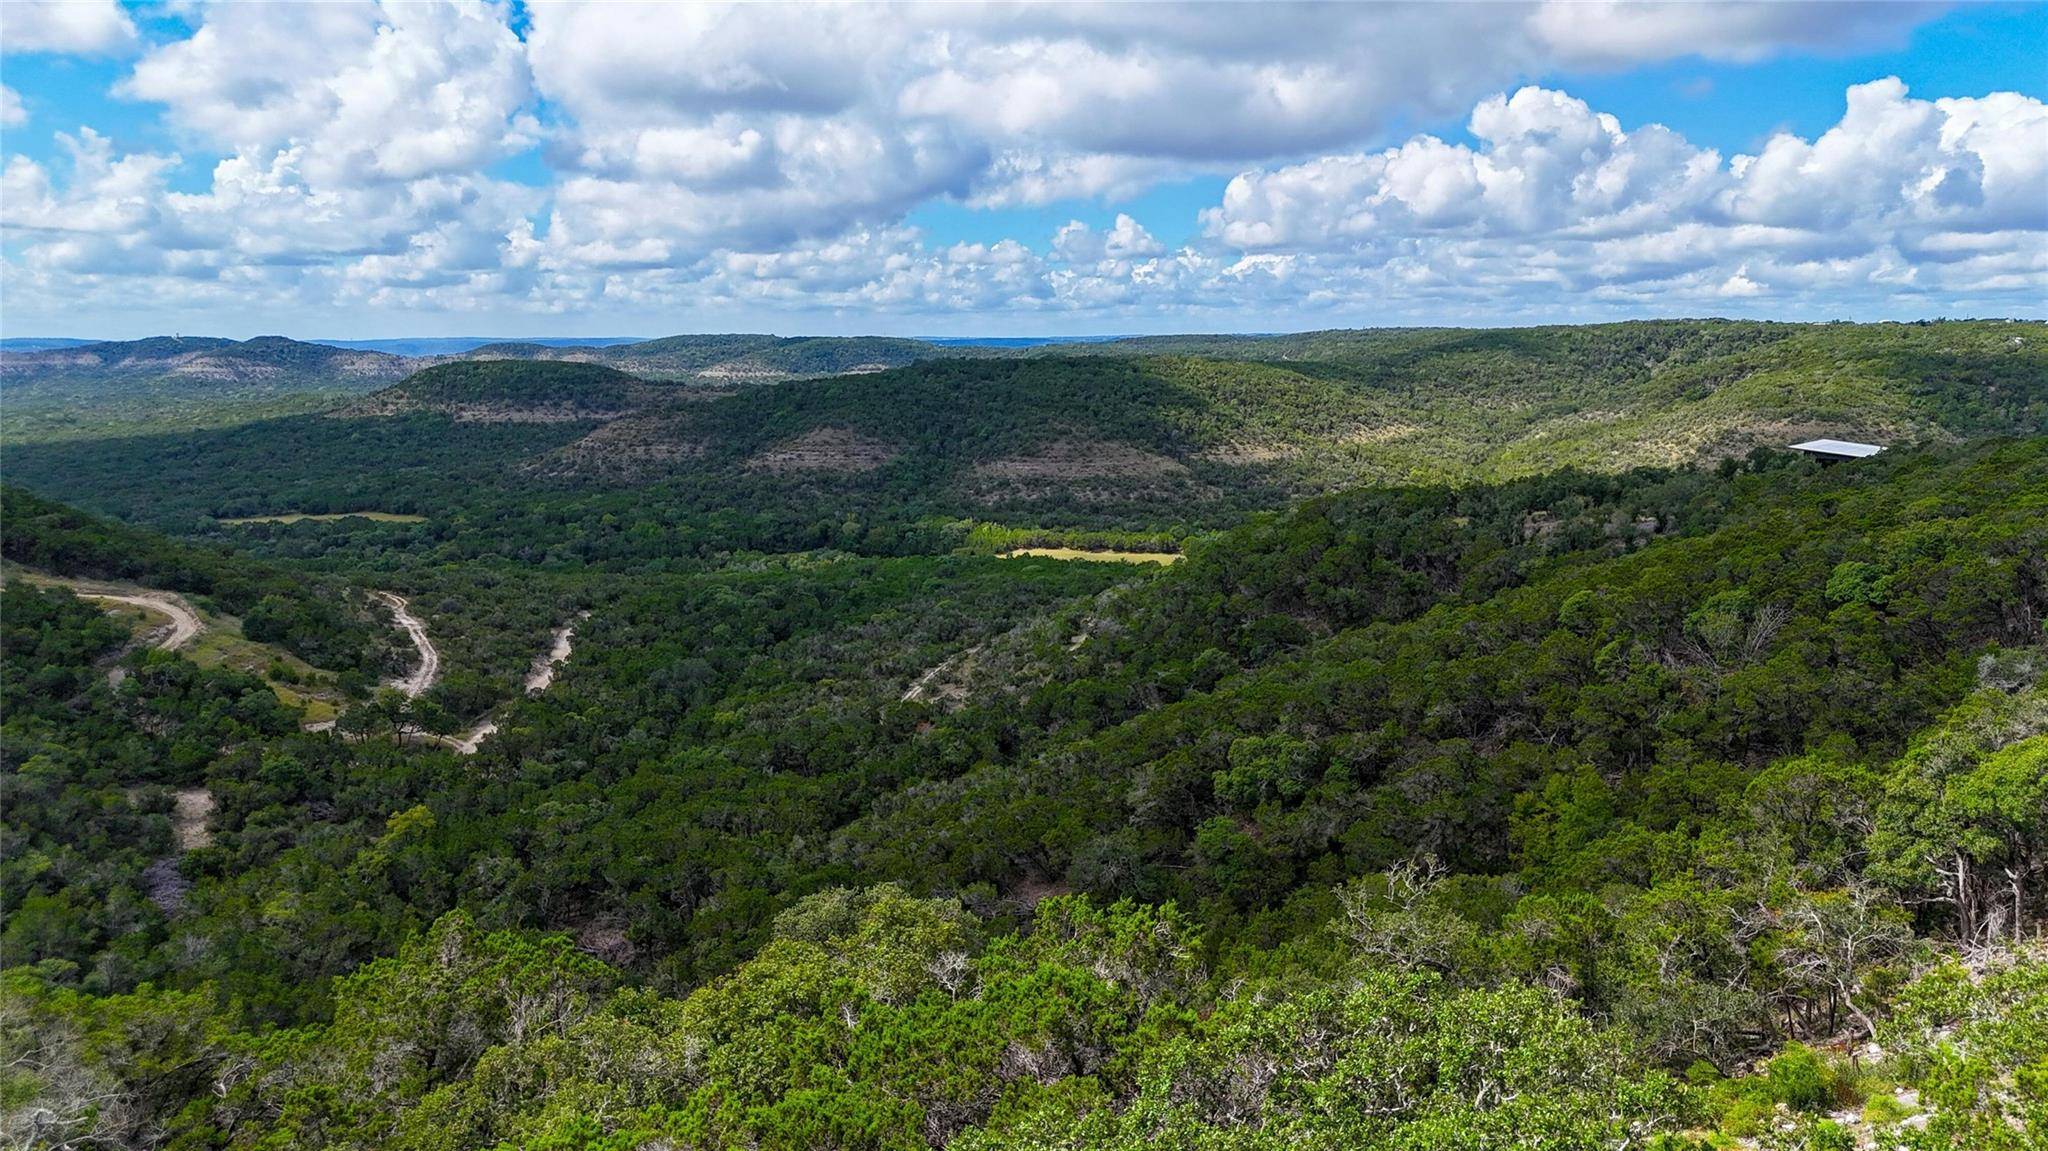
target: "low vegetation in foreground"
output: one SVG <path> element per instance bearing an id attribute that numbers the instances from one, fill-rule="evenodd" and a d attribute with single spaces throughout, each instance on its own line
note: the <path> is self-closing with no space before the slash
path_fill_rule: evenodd
<path id="1" fill-rule="evenodd" d="M 838 1149 L 1649 1148 L 1661 1151 L 2029 1151 L 2048 1142 L 2048 495 L 2047 378 L 2018 325 L 1836 328 L 1703 324 L 1489 333 L 1369 333 L 948 361 L 766 388 L 649 381 L 598 364 L 456 365 L 324 415 L 159 440 L 152 502 L 128 441 L 24 449 L 0 498 L 5 560 L 61 581 L 116 580 L 179 594 L 220 628 L 177 650 L 153 650 L 100 604 L 10 575 L 0 607 L 0 1137 L 17 1146 L 204 1148 Z M 1840 467 L 1753 445 L 1884 401 L 1890 451 Z M 1728 417 L 1707 439 L 1647 459 L 1608 450 L 1661 420 L 1653 397 Z M 389 689 L 418 659 L 392 597 L 430 633 L 444 669 L 416 696 Z M 1467 386 L 1534 407 L 1484 428 L 1441 416 Z M 600 474 L 577 443 L 609 453 L 702 442 Z M 314 684 L 340 716 L 322 731 L 288 679 Z M 1367 409 L 1420 429 L 1355 440 Z M 907 432 L 904 397 L 959 415 Z M 201 658 L 236 635 L 267 660 Z M 573 655 L 528 679 L 572 629 Z"/>

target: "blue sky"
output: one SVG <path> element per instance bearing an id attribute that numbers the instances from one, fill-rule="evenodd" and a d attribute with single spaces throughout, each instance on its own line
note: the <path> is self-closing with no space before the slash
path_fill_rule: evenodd
<path id="1" fill-rule="evenodd" d="M 1 13 L 0 329 L 7 335 L 133 336 L 169 330 L 235 335 L 654 334 L 702 330 L 1002 334 L 1291 329 L 1385 323 L 1527 323 L 1680 314 L 1879 318 L 2043 313 L 2048 287 L 2048 5 L 1795 4 L 1558 4 L 834 8 L 491 4 L 148 5 L 8 3 Z"/>

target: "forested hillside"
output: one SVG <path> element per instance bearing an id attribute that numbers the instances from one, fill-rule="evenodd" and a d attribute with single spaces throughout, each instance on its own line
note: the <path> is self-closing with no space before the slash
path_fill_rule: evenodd
<path id="1" fill-rule="evenodd" d="M 240 341 L 206 337 L 167 337 L 115 342 L 59 341 L 56 346 L 0 348 L 0 426 L 12 444 L 230 426 L 288 414 L 323 410 L 425 368 L 453 361 L 550 361 L 606 366 L 647 379 L 700 384 L 756 384 L 897 367 L 942 354 L 943 348 L 922 341 L 865 337 L 780 338 L 768 335 L 689 335 L 599 347 L 515 342 L 487 344 L 457 354 L 401 355 L 272 336 Z"/>
<path id="2" fill-rule="evenodd" d="M 1166 569 L 970 554 L 1009 529 L 892 510 L 893 542 L 862 526 L 778 555 L 733 550 L 746 522 L 670 504 L 626 517 L 616 488 L 537 480 L 523 515 L 459 492 L 512 469 L 536 428 L 559 444 L 637 384 L 567 375 L 502 400 L 576 417 L 527 423 L 427 413 L 292 424 L 307 438 L 330 426 L 446 434 L 441 489 L 475 509 L 449 521 L 253 525 L 229 553 L 105 524 L 12 490 L 5 509 L 8 558 L 51 567 L 107 567 L 212 595 L 289 570 L 406 593 L 466 672 L 418 699 L 362 695 L 337 735 L 303 731 L 259 684 L 195 671 L 172 653 L 120 655 L 100 613 L 59 592 L 7 588 L 1 1039 L 10 1136 L 188 1147 L 718 1147 L 1849 1146 L 1859 1135 L 1907 1148 L 2029 1146 L 2048 968 L 2029 948 L 2048 907 L 2048 652 L 2048 439 L 1901 449 L 1846 467 L 1765 451 L 1704 468 L 1560 471 L 1494 484 L 1353 487 L 1185 539 L 1186 559 Z M 917 377 L 971 399 L 953 425 L 891 428 L 908 454 L 1011 452 L 1039 415 L 1108 397 L 1095 426 L 1163 455 L 1195 436 L 1142 363 L 1088 360 L 1091 382 L 1064 393 L 1053 373 L 1002 405 L 978 366 Z M 819 387 L 786 411 L 716 416 L 733 459 L 756 458 L 807 425 L 880 436 L 856 419 L 885 373 Z M 567 618 L 576 652 L 546 689 L 519 694 L 512 669 Z M 490 707 L 497 729 L 469 755 L 407 735 Z M 537 551 L 527 532 L 567 515 L 605 530 Z M 466 372 L 401 394 L 468 405 L 480 376 Z M 198 447 L 166 461 L 172 493 L 212 476 Z M 414 482 L 362 475 L 305 438 L 332 483 Z M 213 464 L 252 484 L 276 473 L 234 456 Z M 832 508 L 886 507 L 886 486 Z M 196 825 L 173 793 L 213 804 Z"/>
<path id="3" fill-rule="evenodd" d="M 147 531 L 89 516 L 11 485 L 0 485 L 0 559 L 55 576 L 127 581 L 192 594 L 230 614 L 245 617 L 253 638 L 274 641 L 310 663 L 331 669 L 373 672 L 385 667 L 392 657 L 357 595 L 352 595 L 344 580 L 319 578 L 252 561 L 222 548 L 178 542 Z"/>
<path id="4" fill-rule="evenodd" d="M 161 337 L 0 353 L 0 427 L 10 444 L 231 425 L 290 413 L 316 410 L 406 376 L 416 365 L 405 357 L 270 337 L 239 341 L 199 337 Z"/>
<path id="5" fill-rule="evenodd" d="M 999 349 L 928 359 L 898 343 L 703 336 L 603 349 L 485 348 L 300 415 L 217 428 L 7 446 L 0 635 L 0 1133 L 24 1146 L 653 1148 L 1516 1147 L 2024 1148 L 2041 1126 L 2047 966 L 2034 943 L 2048 909 L 2048 354 L 2040 324 L 1794 325 L 1700 322 L 1487 332 L 1415 330 Z M 90 599 L 94 580 L 179 594 L 257 655 L 253 666 L 140 647 Z M 1830 468 L 1781 446 L 1817 434 L 1884 442 L 1878 457 Z M 1145 552 L 1172 565 L 1084 562 L 1103 547 Z M 300 708 L 306 675 L 321 677 L 322 719 Z"/>
<path id="6" fill-rule="evenodd" d="M 268 337 L 244 342 L 169 338 L 0 354 L 0 424 L 12 444 L 224 426 L 330 407 L 413 372 L 451 361 L 566 362 L 611 369 L 684 388 L 677 396 L 901 368 L 943 359 L 936 383 L 960 379 L 959 361 L 1132 359 L 1151 366 L 1187 411 L 1179 420 L 1206 457 L 1234 463 L 1277 463 L 1295 480 L 1422 479 L 1525 474 L 1557 466 L 1679 462 L 1828 430 L 1881 439 L 2018 430 L 2043 416 L 2038 386 L 2048 329 L 2037 323 L 1810 325 L 1715 321 L 1660 321 L 1580 327 L 1496 330 L 1391 329 L 1274 336 L 1170 337 L 1018 347 L 955 346 L 868 337 L 680 336 L 596 348 L 503 342 L 454 355 L 403 357 Z M 923 378 L 910 372 L 889 411 L 927 413 Z M 690 443 L 691 436 L 653 426 L 632 433 L 634 444 Z M 1088 432 L 1092 408 L 1063 410 L 1070 431 Z M 629 466 L 618 471 L 637 479 L 659 470 Z"/>
<path id="7" fill-rule="evenodd" d="M 1381 332 L 1248 340 L 1267 360 L 1062 354 L 938 360 L 889 371 L 753 387 L 646 383 L 596 364 L 488 362 L 441 365 L 331 412 L 205 432 L 14 447 L 8 465 L 14 479 L 101 513 L 243 545 L 270 535 L 215 521 L 268 514 L 374 511 L 427 517 L 426 527 L 398 535 L 443 563 L 492 553 L 609 566 L 829 546 L 885 556 L 951 550 L 966 520 L 1048 529 L 1127 531 L 1172 538 L 1224 527 L 1311 494 L 1364 484 L 1448 482 L 1710 462 L 1823 434 L 1903 446 L 1992 434 L 2027 434 L 2048 424 L 2048 330 L 2037 324 L 1801 325 L 1701 322 L 1495 332 Z M 285 532 L 295 546 L 349 527 Z"/>

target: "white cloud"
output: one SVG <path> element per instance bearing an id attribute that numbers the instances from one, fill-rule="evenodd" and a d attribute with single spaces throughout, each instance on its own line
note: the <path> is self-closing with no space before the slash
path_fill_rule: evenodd
<path id="1" fill-rule="evenodd" d="M 301 149 L 283 149 L 261 161 L 237 154 L 219 162 L 204 193 L 175 192 L 167 184 L 179 157 L 144 153 L 116 156 L 107 140 L 88 130 L 77 136 L 58 136 L 69 160 L 69 179 L 60 183 L 47 167 L 23 156 L 11 158 L 0 175 L 0 227 L 22 242 L 22 268 L 35 276 L 28 285 L 54 292 L 86 290 L 112 276 L 160 275 L 173 279 L 161 289 L 174 299 L 198 290 L 210 298 L 225 289 L 302 292 L 324 302 L 386 286 L 439 284 L 456 274 L 497 273 L 506 264 L 514 230 L 539 203 L 532 190 L 465 176 L 424 179 L 397 186 L 321 187 L 305 178 Z"/>
<path id="2" fill-rule="evenodd" d="M 1538 41 L 1563 64 L 1615 66 L 1692 55 L 1723 61 L 1754 62 L 1793 47 L 1839 52 L 1899 44 L 1912 26 L 1941 11 L 1947 4 L 1891 0 L 1845 0 L 1833 3 L 1787 3 L 1776 0 L 1756 0 L 1695 4 L 1629 2 L 1625 0 L 1547 0 L 1527 20 Z"/>
<path id="3" fill-rule="evenodd" d="M 0 128 L 17 127 L 26 123 L 29 118 L 27 111 L 18 93 L 10 87 L 0 84 Z"/>
<path id="4" fill-rule="evenodd" d="M 1104 261 L 1122 261 L 1162 255 L 1166 250 L 1150 232 L 1129 215 L 1119 213 L 1107 232 L 1098 232 L 1078 221 L 1069 222 L 1054 235 L 1053 248 L 1056 255 L 1070 263 L 1098 263 Z"/>
<path id="5" fill-rule="evenodd" d="M 682 183 L 700 191 L 729 179 L 818 181 L 849 194 L 811 193 L 824 212 L 817 234 L 885 219 L 897 208 L 896 183 L 861 166 L 894 162 L 906 146 L 949 159 L 948 193 L 964 184 L 968 202 L 987 208 L 1127 196 L 1160 179 L 1212 172 L 1354 144 L 1398 116 L 1434 117 L 1458 112 L 1505 77 L 1547 69 L 1578 51 L 1573 9 L 1538 5 L 1132 4 L 990 5 L 597 5 L 547 2 L 534 4 L 528 46 L 536 87 L 565 117 L 565 159 L 613 180 Z M 1835 44 L 1910 25 L 1928 10 L 1904 5 L 1805 5 L 1793 16 L 1767 5 L 1695 6 L 1616 16 L 1592 56 L 1617 64 L 1693 54 L 1754 58 L 1834 32 Z M 810 150 L 810 138 L 851 131 L 874 138 L 876 147 L 797 172 L 789 159 Z M 863 205 L 851 197 L 864 187 L 882 190 L 882 199 Z M 764 144 L 739 148 L 747 133 Z"/>
<path id="6" fill-rule="evenodd" d="M 9 159 L 0 186 L 11 308 L 59 314 L 79 301 L 388 308 L 679 315 L 752 310 L 936 316 L 981 312 L 1108 317 L 1299 315 L 1342 321 L 1777 306 L 1802 300 L 1993 299 L 2036 310 L 2048 281 L 2048 122 L 2041 102 L 2012 93 L 1927 102 L 1890 80 L 1852 89 L 1841 123 L 1811 141 L 1784 134 L 1732 159 L 1656 125 L 1628 125 L 1564 93 L 1532 87 L 1488 97 L 1506 78 L 1568 66 L 1614 67 L 1688 56 L 1751 61 L 1791 47 L 1835 49 L 1886 42 L 1928 13 L 1909 4 L 1435 5 L 676 6 L 532 2 L 524 41 L 501 3 L 348 2 L 306 6 L 224 3 L 188 8 L 191 35 L 146 47 L 115 95 L 155 105 L 179 152 L 124 154 L 90 129 L 62 137 L 59 160 Z M 1234 178 L 1189 242 L 1168 244 L 1188 222 L 1115 214 L 1112 224 L 938 246 L 903 221 L 933 198 L 1007 210 L 1083 198 L 1118 204 L 1156 183 L 1205 173 Z M 1469 113 L 1470 144 L 1419 135 L 1368 152 L 1386 123 Z M 549 183 L 531 188 L 484 175 L 493 163 L 538 147 Z M 0 122 L 18 126 L 25 110 L 0 94 Z M 18 47 L 16 5 L 6 5 L 8 50 Z"/>
<path id="7" fill-rule="evenodd" d="M 1563 290 L 1643 293 L 1710 277 L 1719 296 L 1738 298 L 1823 290 L 1870 297 L 1905 291 L 2048 290 L 2038 275 L 2048 244 L 2048 106 L 2012 93 L 1963 100 L 1915 101 L 1895 79 L 1850 88 L 1843 120 L 1814 141 L 1779 134 L 1756 155 L 1723 159 L 1654 124 L 1631 130 L 1562 93 L 1533 88 L 1480 102 L 1469 124 L 1477 149 L 1421 137 L 1379 153 L 1335 156 L 1236 177 L 1204 219 L 1211 240 L 1237 250 L 1310 252 L 1326 270 L 1342 262 L 1385 270 L 1452 295 L 1482 293 L 1503 284 L 1551 283 Z"/>
<path id="8" fill-rule="evenodd" d="M 57 188 L 48 169 L 20 154 L 9 159 L 0 177 L 0 218 L 11 231 L 35 234 L 93 234 L 116 238 L 133 238 L 150 227 L 157 218 L 162 201 L 164 172 L 176 164 L 176 157 L 138 154 L 115 157 L 110 141 L 87 128 L 78 135 L 59 134 L 56 139 L 71 163 L 68 186 Z"/>
<path id="9" fill-rule="evenodd" d="M 104 55 L 125 52 L 137 43 L 136 26 L 114 0 L 12 0 L 0 5 L 0 50 L 8 54 L 34 52 L 88 55 Z"/>
<path id="10" fill-rule="evenodd" d="M 532 144 L 537 127 L 524 111 L 531 94 L 522 46 L 497 8 L 475 1 L 429 4 L 353 2 L 301 5 L 220 3 L 209 8 L 192 37 L 150 49 L 116 91 L 129 98 L 162 103 L 170 125 L 237 152 L 255 154 L 286 147 L 302 148 L 304 167 L 321 180 L 404 179 L 473 169 Z"/>
<path id="11" fill-rule="evenodd" d="M 1905 86 L 1894 78 L 1852 87 L 1844 120 L 1812 143 L 1784 133 L 1772 138 L 1757 157 L 1741 157 L 1727 202 L 1732 217 L 1819 229 L 1844 227 L 1874 213 L 1894 222 L 1974 228 L 2008 226 L 2048 229 L 2048 106 L 2010 92 L 1979 99 L 1924 101 L 1908 99 Z"/>

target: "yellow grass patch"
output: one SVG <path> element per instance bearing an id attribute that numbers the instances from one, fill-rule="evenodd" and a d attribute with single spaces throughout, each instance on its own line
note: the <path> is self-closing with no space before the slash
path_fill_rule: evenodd
<path id="1" fill-rule="evenodd" d="M 353 512 L 325 514 L 294 513 L 219 519 L 219 523 L 230 526 L 260 523 L 280 523 L 289 524 L 304 521 L 330 522 L 350 518 L 363 518 L 378 522 L 405 523 L 426 523 L 426 516 L 370 511 Z"/>
<path id="2" fill-rule="evenodd" d="M 1015 549 L 1001 553 L 1002 558 L 1013 558 L 1021 556 L 1032 556 L 1065 560 L 1170 565 L 1184 558 L 1177 553 L 1120 551 L 1046 547 L 1029 547 Z"/>

